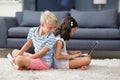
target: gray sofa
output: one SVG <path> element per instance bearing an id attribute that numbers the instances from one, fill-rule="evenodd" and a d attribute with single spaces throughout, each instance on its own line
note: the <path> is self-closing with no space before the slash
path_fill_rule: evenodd
<path id="1" fill-rule="evenodd" d="M 120 58 L 120 28 L 119 30 L 120 22 L 119 16 L 120 14 L 116 11 L 118 10 L 113 9 L 102 11 L 96 12 L 98 11 L 80 11 L 72 9 L 72 10 L 68 12 L 66 11 L 54 11 L 55 15 L 57 16 L 58 20 L 59 21 L 64 18 L 68 16 L 71 16 L 77 20 L 79 27 L 78 29 L 69 41 L 66 41 L 67 45 L 67 49 L 73 50 L 77 50 L 88 51 L 96 39 L 99 43 L 95 49 L 96 52 L 91 56 L 96 57 L 105 57 L 114 58 L 112 57 Z M 15 17 L 0 17 L 0 48 L 21 48 L 21 46 L 25 43 L 28 32 L 31 27 L 38 26 L 39 24 L 39 19 L 41 12 L 24 10 L 26 11 L 21 12 L 17 12 Z M 33 47 L 31 47 L 30 51 L 33 51 Z"/>

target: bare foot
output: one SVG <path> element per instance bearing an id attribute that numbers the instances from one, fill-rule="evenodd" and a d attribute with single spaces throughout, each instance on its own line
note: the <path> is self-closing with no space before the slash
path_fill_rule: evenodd
<path id="1" fill-rule="evenodd" d="M 82 66 L 79 68 L 77 69 L 83 70 L 87 70 L 87 66 Z"/>
<path id="2" fill-rule="evenodd" d="M 23 68 L 22 67 L 18 67 L 18 70 L 23 70 Z"/>
<path id="3" fill-rule="evenodd" d="M 25 66 L 21 67 L 19 67 L 18 70 L 32 70 L 30 69 Z"/>

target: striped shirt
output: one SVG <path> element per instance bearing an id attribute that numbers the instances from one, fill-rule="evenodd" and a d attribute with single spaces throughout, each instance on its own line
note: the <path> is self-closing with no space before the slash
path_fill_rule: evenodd
<path id="1" fill-rule="evenodd" d="M 44 36 L 40 36 L 39 37 L 38 32 L 39 27 L 34 27 L 32 28 L 31 28 L 28 34 L 28 35 L 27 39 L 31 39 L 33 43 L 35 53 L 39 52 L 43 47 L 48 47 L 49 49 L 49 50 L 42 58 L 45 62 L 46 60 L 46 63 L 50 66 L 52 66 L 53 58 L 52 60 L 54 52 L 54 48 L 56 41 L 56 39 L 53 33 L 52 32 L 48 34 L 42 35 Z"/>

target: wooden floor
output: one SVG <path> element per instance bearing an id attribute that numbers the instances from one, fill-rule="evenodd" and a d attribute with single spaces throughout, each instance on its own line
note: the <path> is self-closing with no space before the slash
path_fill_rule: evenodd
<path id="1" fill-rule="evenodd" d="M 0 58 L 6 58 L 7 54 L 12 52 L 13 49 L 6 49 L 0 48 Z"/>
<path id="2" fill-rule="evenodd" d="M 120 60 L 120 51 L 94 51 L 91 56 L 93 57 L 91 58 L 119 58 Z M 6 58 L 7 54 L 12 52 L 13 49 L 8 49 L 0 48 L 0 58 Z M 84 53 L 87 53 L 88 51 L 81 50 L 83 54 Z"/>

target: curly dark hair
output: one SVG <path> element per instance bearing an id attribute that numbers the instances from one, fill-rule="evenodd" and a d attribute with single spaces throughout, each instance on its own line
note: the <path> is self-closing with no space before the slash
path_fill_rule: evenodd
<path id="1" fill-rule="evenodd" d="M 57 27 L 54 32 L 54 34 L 55 36 L 60 35 L 60 37 L 64 39 L 65 40 L 69 40 L 70 38 L 70 33 L 72 28 L 77 27 L 78 27 L 78 25 L 76 21 L 73 17 L 66 17 L 66 18 L 61 21 L 61 22 Z"/>

